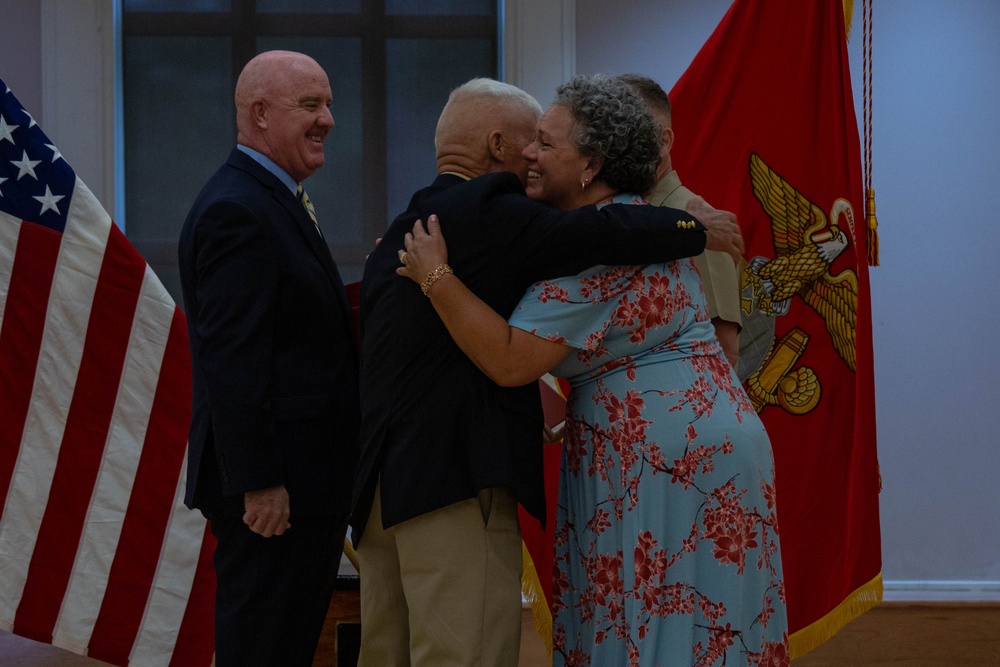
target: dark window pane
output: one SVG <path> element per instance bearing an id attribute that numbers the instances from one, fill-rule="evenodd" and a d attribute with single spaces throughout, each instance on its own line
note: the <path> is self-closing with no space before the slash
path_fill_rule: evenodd
<path id="1" fill-rule="evenodd" d="M 387 215 L 389 221 L 404 210 L 413 192 L 429 184 L 436 173 L 434 136 L 437 120 L 451 90 L 472 78 L 491 75 L 494 71 L 491 40 L 483 39 L 396 39 L 387 41 L 387 144 L 389 152 L 387 163 Z"/>
<path id="2" fill-rule="evenodd" d="M 189 208 L 206 181 L 224 160 L 235 141 L 235 124 L 230 39 L 214 37 L 127 37 L 124 41 L 124 140 L 127 147 L 125 166 L 125 204 L 127 233 L 175 297 L 180 296 L 176 288 L 176 243 Z"/>
<path id="3" fill-rule="evenodd" d="M 361 13 L 361 0 L 257 0 L 257 11 L 261 13 L 323 13 L 328 14 Z"/>
<path id="4" fill-rule="evenodd" d="M 231 7 L 231 0 L 124 0 L 124 10 L 130 12 L 228 12 Z"/>
<path id="5" fill-rule="evenodd" d="M 364 254 L 358 247 L 368 248 L 373 241 L 364 231 L 362 167 L 363 155 L 363 120 L 361 106 L 362 95 L 361 38 L 298 37 L 292 38 L 259 37 L 257 43 L 260 52 L 276 49 L 299 51 L 313 57 L 323 68 L 329 77 L 333 96 L 332 114 L 335 124 L 325 143 L 326 163 L 303 184 L 315 206 L 326 236 L 338 256 L 337 246 L 355 248 L 354 255 L 360 258 Z M 360 277 L 349 276 L 345 266 L 344 277 L 349 282 Z"/>
<path id="6" fill-rule="evenodd" d="M 459 15 L 492 16 L 496 13 L 497 0 L 385 0 L 386 14 L 395 15 Z"/>
<path id="7" fill-rule="evenodd" d="M 436 173 L 433 138 L 437 118 L 450 90 L 472 77 L 496 75 L 498 0 L 123 0 L 126 226 L 129 237 L 176 296 L 176 244 L 180 228 L 194 197 L 234 144 L 236 132 L 232 97 L 235 78 L 244 62 L 261 51 L 279 48 L 305 52 L 318 60 L 331 79 L 335 125 L 326 142 L 326 165 L 305 182 L 338 265 L 346 281 L 358 280 L 374 240 L 407 203 L 413 191 L 426 185 Z M 200 12 L 204 19 L 191 20 L 191 12 Z"/>

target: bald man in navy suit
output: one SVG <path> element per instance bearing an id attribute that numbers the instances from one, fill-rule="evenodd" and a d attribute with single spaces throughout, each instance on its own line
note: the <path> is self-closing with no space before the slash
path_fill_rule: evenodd
<path id="1" fill-rule="evenodd" d="M 198 196 L 185 223 L 179 246 L 180 271 L 191 346 L 194 385 L 186 504 L 205 513 L 216 539 L 216 666 L 229 667 L 310 666 L 331 597 L 346 530 L 359 427 L 358 359 L 344 286 L 316 220 L 301 195 L 301 183 L 325 162 L 323 142 L 334 124 L 329 108 L 333 97 L 326 73 L 311 57 L 292 52 L 274 51 L 258 55 L 244 67 L 236 87 L 238 144 Z"/>

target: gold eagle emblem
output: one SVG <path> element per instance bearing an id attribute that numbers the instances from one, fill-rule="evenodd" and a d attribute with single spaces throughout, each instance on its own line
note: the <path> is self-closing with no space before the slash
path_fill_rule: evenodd
<path id="1" fill-rule="evenodd" d="M 782 316 L 789 311 L 793 297 L 798 295 L 824 319 L 835 350 L 853 372 L 855 368 L 855 336 L 857 316 L 858 284 L 856 273 L 848 268 L 835 276 L 830 271 L 832 263 L 849 245 L 850 239 L 846 231 L 837 226 L 840 216 L 845 216 L 853 233 L 853 212 L 849 202 L 840 198 L 833 204 L 829 220 L 822 210 L 796 190 L 753 153 L 750 158 L 750 173 L 753 193 L 771 219 L 775 258 L 757 256 L 750 259 L 748 280 L 752 286 L 761 312 Z"/>

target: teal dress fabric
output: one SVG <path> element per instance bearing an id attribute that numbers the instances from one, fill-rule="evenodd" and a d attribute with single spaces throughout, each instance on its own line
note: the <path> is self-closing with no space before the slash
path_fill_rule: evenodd
<path id="1" fill-rule="evenodd" d="M 655 265 L 620 267 L 597 266 L 573 277 L 537 283 L 526 293 L 509 324 L 575 348 L 551 373 L 570 381 L 555 540 L 553 647 L 555 665 L 630 666 L 787 665 L 789 661 L 785 601 L 775 505 L 772 453 L 768 436 L 716 340 L 695 266 L 690 259 Z M 614 200 L 642 203 L 641 197 L 619 196 Z"/>

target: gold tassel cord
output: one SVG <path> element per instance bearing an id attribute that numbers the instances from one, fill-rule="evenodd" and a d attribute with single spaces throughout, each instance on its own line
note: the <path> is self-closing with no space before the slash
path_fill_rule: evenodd
<path id="1" fill-rule="evenodd" d="M 879 240 L 877 228 L 875 193 L 872 183 L 873 162 L 872 157 L 872 99 L 873 95 L 872 76 L 873 64 L 872 37 L 872 7 L 874 0 L 864 0 L 863 41 L 863 58 L 864 156 L 863 171 L 864 175 L 866 236 L 868 254 L 867 259 L 869 266 L 879 266 Z"/>
<path id="2" fill-rule="evenodd" d="M 868 262 L 869 266 L 880 266 L 879 253 L 879 239 L 877 229 L 878 224 L 877 220 L 875 202 L 875 190 L 869 186 L 866 190 L 866 224 L 868 255 Z"/>

